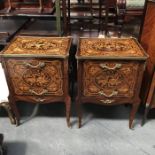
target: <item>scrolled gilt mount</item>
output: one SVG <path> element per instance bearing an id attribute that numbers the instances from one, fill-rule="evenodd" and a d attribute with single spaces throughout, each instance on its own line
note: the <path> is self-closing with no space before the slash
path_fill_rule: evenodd
<path id="1" fill-rule="evenodd" d="M 115 100 L 106 99 L 104 100 L 99 100 L 103 103 L 106 104 L 110 104 L 114 102 Z"/>
<path id="2" fill-rule="evenodd" d="M 8 102 L 2 102 L 1 104 L 0 102 L 0 107 L 2 107 L 7 111 L 11 124 L 13 124 L 18 125 L 16 117 L 15 117 L 11 108 Z"/>

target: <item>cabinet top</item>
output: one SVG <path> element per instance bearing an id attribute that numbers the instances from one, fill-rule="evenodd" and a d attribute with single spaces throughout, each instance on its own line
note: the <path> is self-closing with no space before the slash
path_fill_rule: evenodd
<path id="1" fill-rule="evenodd" d="M 18 36 L 4 49 L 1 55 L 3 56 L 1 57 L 50 57 L 63 58 L 68 57 L 71 44 L 71 38 L 69 37 L 42 37 L 24 36 Z"/>
<path id="2" fill-rule="evenodd" d="M 142 48 L 135 38 L 80 38 L 78 47 L 78 51 L 76 57 L 79 59 L 119 59 L 141 59 L 145 60 L 148 56 L 147 55 Z"/>

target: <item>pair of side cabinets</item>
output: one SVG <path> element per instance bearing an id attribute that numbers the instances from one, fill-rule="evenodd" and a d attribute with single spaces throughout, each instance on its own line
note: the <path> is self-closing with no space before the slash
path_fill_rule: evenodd
<path id="1" fill-rule="evenodd" d="M 81 127 L 81 121 L 82 117 L 81 106 L 82 103 L 94 103 L 111 106 L 112 105 L 130 103 L 132 104 L 132 108 L 129 120 L 129 128 L 132 128 L 132 123 L 140 103 L 139 94 L 144 70 L 147 57 L 148 57 L 135 38 L 79 38 L 78 41 L 76 57 L 77 59 L 77 89 L 78 91 L 76 99 L 76 105 L 79 122 L 79 127 Z M 17 36 L 1 53 L 2 64 L 3 66 L 10 93 L 8 99 L 14 115 L 16 119 L 16 123 L 19 124 L 20 116 L 16 104 L 17 101 L 25 101 L 35 103 L 65 102 L 66 108 L 66 115 L 67 125 L 70 126 L 70 115 L 71 99 L 69 95 L 69 66 L 68 59 L 72 42 L 72 37 L 44 37 L 22 36 Z"/>

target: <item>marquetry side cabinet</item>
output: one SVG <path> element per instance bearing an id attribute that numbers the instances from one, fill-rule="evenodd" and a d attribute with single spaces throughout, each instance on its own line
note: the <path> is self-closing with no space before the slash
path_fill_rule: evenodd
<path id="1" fill-rule="evenodd" d="M 19 125 L 20 115 L 16 105 L 16 101 L 25 101 L 35 103 L 40 103 L 40 104 L 56 102 L 65 102 L 66 108 L 67 125 L 70 126 L 70 99 L 68 91 L 69 86 L 68 81 L 68 61 L 69 51 L 71 43 L 71 38 L 67 37 L 40 37 L 22 36 L 18 36 L 5 48 L 1 55 L 3 68 L 4 68 L 10 94 L 8 98 L 9 98 L 9 103 L 12 108 L 15 115 L 17 119 Z"/>
<path id="2" fill-rule="evenodd" d="M 78 115 L 79 121 L 79 127 L 81 127 L 82 114 L 81 105 L 83 103 L 94 103 L 102 105 L 108 105 L 108 106 L 120 104 L 130 103 L 132 104 L 132 108 L 130 116 L 129 124 L 129 128 L 132 128 L 132 123 L 140 103 L 139 92 L 140 90 L 143 73 L 145 69 L 145 62 L 147 58 L 147 54 L 143 50 L 137 41 L 133 38 L 112 39 L 108 38 L 80 38 L 79 43 L 78 51 L 76 57 L 78 61 L 78 93 L 76 101 Z"/>

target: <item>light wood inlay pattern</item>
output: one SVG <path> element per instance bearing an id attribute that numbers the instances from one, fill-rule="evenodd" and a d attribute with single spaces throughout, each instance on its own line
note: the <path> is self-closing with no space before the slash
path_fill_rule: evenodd
<path id="1" fill-rule="evenodd" d="M 83 38 L 80 40 L 79 47 L 79 55 L 77 56 L 89 56 L 91 57 L 96 56 L 101 57 L 99 56 L 106 57 L 135 57 L 144 56 L 144 54 L 139 46 L 137 46 L 136 40 L 132 38 L 116 39 L 112 39 L 104 38 L 100 39 L 94 38 L 89 39 L 87 38 Z"/>
<path id="2" fill-rule="evenodd" d="M 60 55 L 58 56 L 63 55 L 63 56 L 67 55 L 68 47 L 68 46 L 70 43 L 70 38 L 63 38 L 55 37 L 57 38 L 49 37 L 22 37 L 24 36 L 16 38 L 12 41 L 12 42 L 6 49 L 4 53 L 4 55 L 12 55 L 16 54 L 21 55 Z"/>
<path id="3" fill-rule="evenodd" d="M 61 61 L 53 60 L 54 61 L 40 60 L 15 60 L 12 59 L 7 61 L 7 65 L 9 72 L 9 73 L 11 76 L 11 81 L 13 85 L 15 93 L 18 95 L 39 95 L 37 96 L 44 95 L 53 95 L 62 96 L 63 94 L 63 80 L 62 69 L 62 65 Z M 41 63 L 42 64 L 44 65 L 41 66 Z"/>
<path id="4" fill-rule="evenodd" d="M 133 62 L 129 63 L 125 62 L 101 62 L 96 62 L 86 61 L 84 64 L 83 84 L 84 86 L 83 91 L 84 96 L 100 96 L 98 95 L 105 97 L 133 97 L 134 94 L 136 81 L 139 65 L 137 62 Z M 110 70 L 105 68 L 101 68 L 100 64 L 105 64 L 105 66 L 109 66 L 109 68 L 112 68 L 118 64 L 118 63 L 122 66 L 113 70 L 112 69 Z"/>

